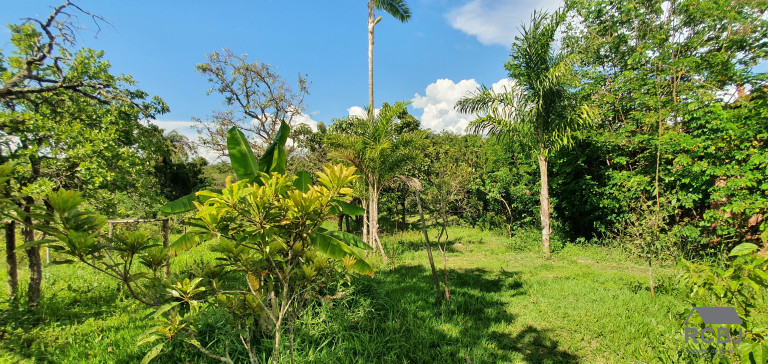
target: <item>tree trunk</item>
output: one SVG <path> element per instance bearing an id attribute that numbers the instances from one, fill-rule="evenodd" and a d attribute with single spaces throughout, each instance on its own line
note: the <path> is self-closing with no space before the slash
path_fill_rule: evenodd
<path id="1" fill-rule="evenodd" d="M 370 239 L 373 244 L 372 246 L 379 249 L 379 252 L 385 262 L 387 262 L 388 258 L 385 253 L 378 234 L 378 200 L 379 188 L 378 184 L 374 182 L 369 184 L 369 190 L 370 198 L 369 205 L 370 209 L 369 218 Z"/>
<path id="2" fill-rule="evenodd" d="M 36 304 L 40 297 L 41 292 L 42 274 L 42 263 L 39 245 L 25 249 L 28 259 L 28 264 L 30 272 L 30 278 L 27 296 L 28 303 L 32 305 Z M 22 230 L 25 243 L 29 243 L 35 240 L 34 231 L 31 227 L 33 222 L 31 216 L 29 216 L 34 199 L 28 196 L 24 198 L 24 204 L 23 211 L 28 214 L 24 219 L 24 226 Z M 31 177 L 31 181 L 36 181 L 40 176 L 40 162 L 39 157 L 35 154 L 31 154 L 29 160 L 32 172 Z"/>
<path id="3" fill-rule="evenodd" d="M 551 232 L 550 219 L 550 209 L 549 198 L 547 157 L 541 153 L 538 157 L 540 173 L 541 190 L 540 191 L 540 210 L 542 233 L 542 242 L 544 254 L 548 257 L 550 256 L 550 236 Z"/>
<path id="4" fill-rule="evenodd" d="M 280 338 L 281 324 L 279 321 L 276 323 L 275 334 L 274 342 L 271 361 L 275 364 L 279 363 L 280 354 L 279 356 L 280 346 Z"/>
<path id="5" fill-rule="evenodd" d="M 450 292 L 448 275 L 447 268 L 447 260 L 446 255 L 447 245 L 441 248 L 440 248 L 442 256 L 443 261 L 444 275 L 444 279 L 445 297 L 447 301 L 450 301 Z"/>
<path id="6" fill-rule="evenodd" d="M 402 203 L 401 216 L 401 229 L 404 230 L 406 229 L 406 207 L 405 198 Z"/>
<path id="7" fill-rule="evenodd" d="M 16 225 L 15 221 L 11 221 L 5 224 L 6 250 L 7 273 L 8 279 L 8 289 L 9 299 L 11 300 L 15 299 L 18 291 L 18 276 L 16 250 Z"/>
<path id="8" fill-rule="evenodd" d="M 648 252 L 649 274 L 649 283 L 651 295 L 655 299 L 655 293 L 653 277 L 652 255 L 654 248 L 654 243 L 659 241 L 660 233 L 660 186 L 659 182 L 660 172 L 661 143 L 662 131 L 662 118 L 659 116 L 658 123 L 657 154 L 655 173 L 655 193 L 656 205 L 655 228 L 655 242 L 651 242 L 649 251 Z"/>
<path id="9" fill-rule="evenodd" d="M 439 280 L 436 270 L 433 258 L 431 246 L 429 239 L 425 221 L 422 207 L 420 198 L 420 194 L 418 190 L 415 191 L 419 213 L 426 246 L 430 265 L 434 282 L 436 287 L 436 292 L 438 300 L 442 300 L 442 297 Z"/>
<path id="10" fill-rule="evenodd" d="M 443 221 L 441 231 L 437 242 L 442 254 L 444 274 L 444 279 L 445 297 L 447 301 L 450 301 L 450 294 L 449 281 L 447 269 L 447 259 L 446 255 L 447 251 L 447 245 L 448 239 L 447 226 L 448 222 L 447 217 L 446 197 L 442 198 L 441 201 L 442 219 Z M 445 238 L 442 248 L 440 246 L 440 239 L 444 236 Z"/>
<path id="11" fill-rule="evenodd" d="M 373 58 L 374 36 L 375 19 L 374 16 L 374 0 L 369 0 L 368 3 L 368 70 L 369 92 L 369 119 L 373 121 L 374 113 L 373 84 Z"/>
<path id="12" fill-rule="evenodd" d="M 41 292 L 42 272 L 42 264 L 39 245 L 25 249 L 25 251 L 28 257 L 28 264 L 30 272 L 30 278 L 28 287 L 27 298 L 28 303 L 33 305 L 36 304 L 40 297 Z M 35 240 L 34 231 L 31 227 L 32 223 L 32 220 L 30 216 L 26 216 L 24 220 L 26 226 L 23 227 L 22 232 L 24 239 L 24 243 L 30 243 Z M 24 212 L 28 214 L 31 212 L 31 204 L 35 203 L 31 197 L 27 197 L 25 200 Z"/>
<path id="13" fill-rule="evenodd" d="M 361 203 L 364 210 L 362 222 L 362 236 L 364 241 L 372 247 L 374 247 L 372 242 L 370 240 L 368 231 L 368 227 L 369 221 L 368 222 L 369 211 L 370 207 L 366 198 L 362 198 Z"/>

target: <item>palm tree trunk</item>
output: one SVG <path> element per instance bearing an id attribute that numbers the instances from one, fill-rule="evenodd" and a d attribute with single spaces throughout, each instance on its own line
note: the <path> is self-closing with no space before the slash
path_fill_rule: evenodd
<path id="1" fill-rule="evenodd" d="M 372 121 L 374 114 L 373 82 L 373 58 L 374 36 L 375 19 L 374 16 L 374 0 L 369 0 L 368 3 L 368 70 L 369 92 L 369 117 Z"/>
<path id="2" fill-rule="evenodd" d="M 369 222 L 368 218 L 369 214 L 369 202 L 368 204 L 369 199 L 361 198 L 362 206 L 364 210 L 362 222 L 362 236 L 364 241 L 373 247 L 373 245 L 369 237 L 369 230 L 368 228 Z"/>
<path id="3" fill-rule="evenodd" d="M 541 153 L 538 157 L 539 164 L 541 185 L 540 196 L 540 210 L 542 233 L 542 238 L 543 252 L 548 258 L 550 254 L 550 236 L 551 232 L 550 219 L 550 207 L 549 198 L 547 157 Z"/>
<path id="4" fill-rule="evenodd" d="M 378 248 L 380 254 L 385 262 L 387 262 L 388 258 L 385 253 L 378 234 L 378 202 L 379 188 L 378 184 L 374 182 L 369 184 L 370 199 L 369 204 L 370 209 L 369 216 L 370 221 L 369 225 L 370 233 L 370 240 L 374 248 Z"/>

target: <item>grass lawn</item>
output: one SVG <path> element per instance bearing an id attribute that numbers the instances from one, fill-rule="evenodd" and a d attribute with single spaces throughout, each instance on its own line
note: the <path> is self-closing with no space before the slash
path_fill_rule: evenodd
<path id="1" fill-rule="evenodd" d="M 362 277 L 355 280 L 350 296 L 315 307 L 302 317 L 296 328 L 296 356 L 298 362 L 471 363 L 623 363 L 695 361 L 686 353 L 681 324 L 691 307 L 674 283 L 674 272 L 669 268 L 655 268 L 657 298 L 650 297 L 647 264 L 627 258 L 615 249 L 569 245 L 558 248 L 549 260 L 538 252 L 534 234 L 511 240 L 491 232 L 451 227 L 448 260 L 451 302 L 438 302 L 421 236 L 416 231 L 384 236 L 384 243 L 392 259 L 388 265 L 378 262 L 379 270 L 374 278 Z M 151 311 L 121 292 L 116 282 L 107 279 L 80 265 L 45 267 L 43 299 L 35 311 L 3 302 L 0 311 L 0 362 L 101 363 L 136 363 L 151 346 L 136 348 L 137 338 L 151 326 Z M 198 339 L 212 351 L 223 352 L 227 338 L 233 338 L 225 317 L 209 312 L 199 330 Z M 181 343 L 167 346 L 154 363 L 200 363 L 213 362 Z M 189 256 L 176 261 L 173 271 L 184 271 L 202 256 L 213 254 L 198 246 Z M 434 251 L 436 263 L 442 280 L 442 262 L 439 251 Z M 235 361 L 242 354 L 234 343 L 229 350 Z M 265 340 L 264 348 L 267 353 L 270 343 Z"/>

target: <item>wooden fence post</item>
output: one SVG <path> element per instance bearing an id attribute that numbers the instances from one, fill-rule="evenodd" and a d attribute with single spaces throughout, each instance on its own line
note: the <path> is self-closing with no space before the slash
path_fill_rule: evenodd
<path id="1" fill-rule="evenodd" d="M 166 218 L 162 221 L 163 247 L 166 252 L 168 252 L 169 245 L 169 241 L 170 225 L 169 219 Z M 166 258 L 165 266 L 164 271 L 164 278 L 167 278 L 170 274 L 170 253 Z"/>
<path id="2" fill-rule="evenodd" d="M 6 253 L 8 284 L 8 289 L 9 299 L 15 299 L 18 289 L 18 276 L 16 250 L 16 225 L 15 221 L 5 222 Z"/>

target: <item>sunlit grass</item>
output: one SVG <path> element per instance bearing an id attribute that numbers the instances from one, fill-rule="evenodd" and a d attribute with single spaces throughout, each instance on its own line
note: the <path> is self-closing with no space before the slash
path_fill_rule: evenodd
<path id="1" fill-rule="evenodd" d="M 298 362 L 319 363 L 335 362 L 482 363 L 511 362 L 548 363 L 588 362 L 603 363 L 630 362 L 674 362 L 690 360 L 685 354 L 681 323 L 690 306 L 674 283 L 674 272 L 668 265 L 655 269 L 657 298 L 650 297 L 647 262 L 625 257 L 619 249 L 553 243 L 556 252 L 547 260 L 539 251 L 536 231 L 521 232 L 511 239 L 502 234 L 457 226 L 449 230 L 447 261 L 452 301 L 443 303 L 437 299 L 420 230 L 386 235 L 382 238 L 390 260 L 387 264 L 371 254 L 379 269 L 375 277 L 360 277 L 354 280 L 351 294 L 343 299 L 315 306 L 301 318 L 296 328 L 296 356 Z M 151 326 L 151 310 L 136 302 L 120 289 L 117 283 L 81 265 L 46 266 L 42 300 L 36 309 L 9 304 L 2 293 L 4 302 L 0 314 L 0 362 L 111 363 L 132 363 L 140 361 L 148 347 L 136 347 L 137 338 Z M 226 340 L 230 341 L 230 354 L 237 363 L 246 360 L 226 317 L 218 312 L 207 311 L 198 330 L 198 339 L 211 350 L 223 354 Z M 182 343 L 171 345 L 155 360 L 168 363 L 202 363 L 211 361 Z M 215 258 L 205 245 L 175 259 L 171 270 L 182 274 L 197 267 L 198 261 Z M 435 262 L 442 281 L 442 261 L 439 251 L 434 249 Z M 269 341 L 265 340 L 263 351 L 269 353 Z M 22 270 L 22 285 L 28 275 Z"/>

